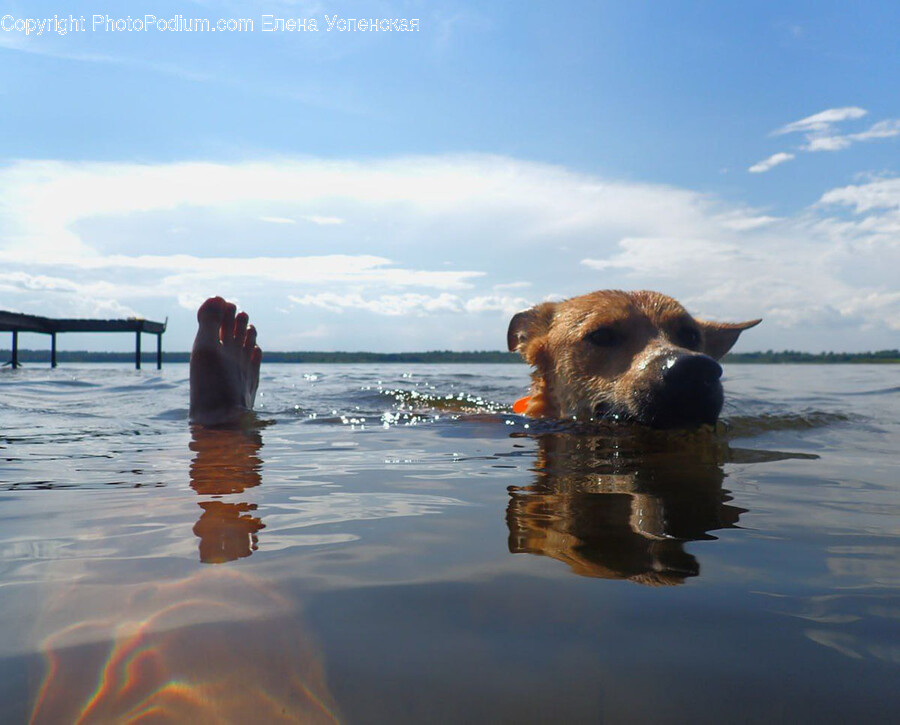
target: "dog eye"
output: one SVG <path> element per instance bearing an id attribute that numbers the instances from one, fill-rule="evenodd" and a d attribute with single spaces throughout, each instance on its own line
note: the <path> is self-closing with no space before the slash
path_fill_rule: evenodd
<path id="1" fill-rule="evenodd" d="M 599 327 L 587 335 L 584 339 L 593 345 L 603 347 L 608 347 L 617 344 L 621 339 L 621 334 L 611 327 Z"/>
<path id="2" fill-rule="evenodd" d="M 700 333 L 696 328 L 690 327 L 681 327 L 675 335 L 675 341 L 681 346 L 690 349 L 695 349 L 699 348 L 701 342 Z"/>

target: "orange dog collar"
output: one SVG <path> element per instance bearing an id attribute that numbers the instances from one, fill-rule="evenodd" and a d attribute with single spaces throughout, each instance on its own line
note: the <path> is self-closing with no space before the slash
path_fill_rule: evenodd
<path id="1" fill-rule="evenodd" d="M 512 409 L 514 413 L 522 414 L 525 413 L 530 403 L 532 396 L 528 395 L 517 400 L 513 405 Z"/>

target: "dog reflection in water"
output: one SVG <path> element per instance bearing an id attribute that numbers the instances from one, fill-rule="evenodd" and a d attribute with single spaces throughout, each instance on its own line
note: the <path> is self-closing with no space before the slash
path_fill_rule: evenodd
<path id="1" fill-rule="evenodd" d="M 708 532 L 735 526 L 743 509 L 727 504 L 731 497 L 722 487 L 724 476 L 721 464 L 726 453 L 705 434 L 680 434 L 677 439 L 649 431 L 633 431 L 634 437 L 611 429 L 609 435 L 549 434 L 540 436 L 535 482 L 531 486 L 512 489 L 507 512 L 510 552 L 545 555 L 567 564 L 578 575 L 611 579 L 625 579 L 648 585 L 675 585 L 699 574 L 699 563 L 684 547 L 685 542 L 716 538 Z"/>
<path id="2" fill-rule="evenodd" d="M 240 494 L 261 484 L 261 461 L 259 454 L 263 442 L 258 430 L 211 428 L 194 425 L 190 447 L 195 455 L 190 467 L 191 488 L 206 499 L 198 504 L 204 510 L 193 530 L 195 535 L 200 538 L 200 560 L 205 563 L 221 563 L 247 557 L 258 548 L 258 532 L 265 526 L 255 512 L 257 507 L 255 503 L 222 501 L 212 497 Z"/>

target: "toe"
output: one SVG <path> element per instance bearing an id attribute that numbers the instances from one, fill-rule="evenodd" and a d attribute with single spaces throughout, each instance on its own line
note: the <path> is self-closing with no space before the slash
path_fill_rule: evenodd
<path id="1" fill-rule="evenodd" d="M 220 329 L 225 311 L 226 303 L 224 299 L 220 297 L 210 297 L 198 309 L 197 316 L 199 325 L 198 336 L 218 339 Z"/>
<path id="2" fill-rule="evenodd" d="M 256 344 L 257 336 L 257 332 L 255 326 L 249 325 L 246 330 L 246 333 L 243 339 L 243 351 L 250 357 Z"/>
<path id="3" fill-rule="evenodd" d="M 227 303 L 222 297 L 217 296 L 208 298 L 205 302 L 203 302 L 197 312 L 198 322 L 203 323 L 212 319 L 220 319 L 224 312 L 225 307 Z"/>
<path id="4" fill-rule="evenodd" d="M 248 407 L 252 408 L 254 404 L 259 382 L 259 378 L 262 355 L 262 350 L 258 347 L 254 346 L 251 351 L 249 365 L 249 394 Z"/>
<path id="5" fill-rule="evenodd" d="M 250 324 L 243 339 L 243 343 L 240 352 L 242 364 L 252 380 L 254 373 L 253 353 L 256 348 L 257 333 L 254 326 Z"/>
<path id="6" fill-rule="evenodd" d="M 220 331 L 220 338 L 224 345 L 230 345 L 234 340 L 233 335 L 235 320 L 236 306 L 232 303 L 225 302 L 221 324 Z"/>
<path id="7" fill-rule="evenodd" d="M 247 312 L 242 312 L 237 314 L 234 321 L 233 336 L 234 340 L 237 345 L 243 345 L 247 330 L 248 320 L 249 318 Z"/>

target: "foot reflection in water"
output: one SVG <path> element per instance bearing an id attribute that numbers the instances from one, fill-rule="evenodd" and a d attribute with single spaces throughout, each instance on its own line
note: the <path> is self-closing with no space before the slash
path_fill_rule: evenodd
<path id="1" fill-rule="evenodd" d="M 192 426 L 192 441 L 189 448 L 196 453 L 190 467 L 191 487 L 201 496 L 220 496 L 242 493 L 246 490 L 260 485 L 262 461 L 258 454 L 262 446 L 262 438 L 258 430 L 221 429 Z M 200 538 L 199 552 L 201 563 L 222 563 L 250 556 L 258 547 L 257 532 L 265 526 L 255 514 L 256 504 L 244 502 L 227 502 L 215 499 L 199 503 L 203 512 L 193 529 L 195 535 Z"/>
<path id="2" fill-rule="evenodd" d="M 735 526 L 745 510 L 729 504 L 729 492 L 721 487 L 725 475 L 722 466 L 728 455 L 727 447 L 701 435 L 654 436 L 648 441 L 607 435 L 575 435 L 567 433 L 540 436 L 535 484 L 511 490 L 507 514 L 510 552 L 545 555 L 565 563 L 580 576 L 627 580 L 650 585 L 676 585 L 701 573 L 697 559 L 683 548 L 686 542 L 716 538 L 708 532 Z"/>
<path id="3" fill-rule="evenodd" d="M 172 578 L 149 567 L 141 577 L 140 560 L 124 581 L 110 581 L 103 563 L 90 560 L 72 581 L 62 582 L 44 604 L 36 630 L 46 665 L 43 680 L 34 696 L 31 723 L 146 722 L 279 722 L 334 723 L 341 719 L 329 690 L 319 649 L 301 619 L 299 603 L 281 593 L 277 584 L 239 567 L 197 567 L 187 576 Z M 261 484 L 260 432 L 194 427 L 191 448 L 196 454 L 190 466 L 191 487 L 200 495 L 213 497 L 242 493 Z M 264 526 L 253 513 L 256 504 L 213 499 L 199 503 L 203 511 L 193 530 L 198 537 L 201 563 L 222 563 L 249 556 L 256 547 L 256 533 Z"/>

